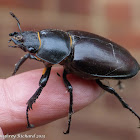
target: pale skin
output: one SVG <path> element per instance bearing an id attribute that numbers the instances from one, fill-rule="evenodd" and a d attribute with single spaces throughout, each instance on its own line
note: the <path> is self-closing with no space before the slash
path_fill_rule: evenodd
<path id="1" fill-rule="evenodd" d="M 16 75 L 17 76 L 12 76 L 6 79 L 1 79 L 0 82 L 0 101 L 1 99 L 0 108 L 0 126 L 2 130 L 0 133 L 1 135 L 3 130 L 3 134 L 14 134 L 28 130 L 27 126 L 26 117 L 26 104 L 28 100 L 34 93 L 38 87 L 39 80 L 42 74 L 43 69 L 38 69 L 40 70 L 35 70 Z M 41 126 L 41 125 L 49 123 L 60 118 L 65 117 L 68 115 L 69 102 L 69 94 L 66 89 L 64 85 L 62 75 L 63 71 L 63 67 L 54 67 L 51 72 L 50 77 L 46 86 L 39 97 L 33 105 L 33 110 L 29 111 L 29 116 L 30 122 L 36 126 Z M 74 112 L 75 112 L 83 108 L 92 102 L 100 96 L 100 89 L 96 83 L 95 81 L 87 80 L 85 80 L 76 76 L 72 75 L 68 75 L 67 77 L 73 87 L 73 108 Z M 60 78 L 57 74 L 57 71 L 61 76 Z"/>

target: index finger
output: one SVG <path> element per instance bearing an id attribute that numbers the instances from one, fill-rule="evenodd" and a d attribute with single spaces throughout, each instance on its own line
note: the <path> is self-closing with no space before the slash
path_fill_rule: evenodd
<path id="1" fill-rule="evenodd" d="M 1 101 L 0 108 L 1 108 L 0 113 L 0 125 L 2 128 L 4 132 L 4 134 L 9 133 L 7 134 L 11 134 L 27 130 L 26 113 L 26 104 L 29 99 L 35 92 L 39 85 L 39 81 L 42 74 L 42 69 L 38 70 L 35 70 L 27 72 L 14 76 L 11 77 L 5 80 L 1 80 L 0 82 L 1 92 L 0 97 Z M 29 111 L 29 116 L 30 122 L 36 126 L 39 126 L 50 122 L 68 115 L 69 101 L 69 94 L 66 89 L 64 85 L 62 75 L 63 69 L 59 67 L 54 67 L 52 69 L 50 77 L 46 86 L 39 97 L 39 99 L 37 99 L 35 104 L 33 104 L 33 110 Z M 74 112 L 75 112 L 81 109 L 86 106 L 93 101 L 100 95 L 100 91 L 99 88 L 95 82 L 96 81 L 85 80 L 80 78 L 73 75 L 68 75 L 68 79 L 73 87 L 73 106 Z M 57 71 L 61 76 L 60 78 L 57 74 Z"/>

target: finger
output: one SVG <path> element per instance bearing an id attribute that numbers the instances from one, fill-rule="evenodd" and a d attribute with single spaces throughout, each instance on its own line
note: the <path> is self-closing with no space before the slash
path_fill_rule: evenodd
<path id="1" fill-rule="evenodd" d="M 0 106 L 1 110 L 0 111 L 0 125 L 5 133 L 9 133 L 10 134 L 19 132 L 27 130 L 26 119 L 26 113 L 25 115 L 26 108 L 26 104 L 28 100 L 35 92 L 38 87 L 39 80 L 42 74 L 42 70 L 33 70 L 35 71 L 31 71 L 14 76 L 11 77 L 5 80 L 1 80 L 0 83 L 1 91 L 0 99 L 2 100 Z M 37 99 L 35 104 L 33 104 L 33 110 L 29 111 L 29 116 L 30 122 L 36 126 L 37 126 L 48 123 L 57 119 L 64 117 L 68 115 L 69 101 L 69 94 L 66 89 L 63 82 L 62 75 L 63 69 L 59 67 L 54 67 L 52 69 L 50 77 L 46 86 L 39 97 L 39 99 Z M 68 78 L 73 87 L 73 93 L 74 103 L 73 107 L 75 112 L 81 109 L 86 106 L 93 101 L 100 95 L 100 91 L 95 81 L 91 81 L 82 79 L 73 75 L 68 75 Z M 57 74 L 57 71 L 61 76 L 60 78 Z"/>

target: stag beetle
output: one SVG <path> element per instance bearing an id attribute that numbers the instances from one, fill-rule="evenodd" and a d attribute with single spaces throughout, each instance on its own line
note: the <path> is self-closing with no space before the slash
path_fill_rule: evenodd
<path id="1" fill-rule="evenodd" d="M 36 32 L 30 31 L 26 31 L 22 32 L 18 18 L 11 12 L 12 17 L 16 19 L 20 32 L 14 32 L 9 34 L 10 38 L 9 42 L 13 41 L 15 45 L 9 47 L 17 48 L 21 48 L 24 52 L 29 52 L 23 56 L 15 66 L 14 70 L 13 75 L 15 75 L 19 68 L 28 58 L 37 60 L 44 63 L 45 67 L 43 71 L 42 77 L 40 79 L 39 83 L 39 87 L 31 98 L 28 100 L 27 105 L 26 114 L 27 122 L 27 126 L 30 128 L 34 126 L 29 122 L 28 111 L 31 109 L 33 104 L 41 93 L 47 82 L 51 71 L 51 67 L 56 64 L 60 64 L 64 67 L 63 78 L 64 83 L 70 95 L 69 115 L 68 126 L 67 131 L 63 134 L 66 134 L 70 132 L 71 119 L 73 111 L 73 89 L 70 83 L 67 78 L 67 74 L 71 73 L 86 79 L 95 80 L 98 85 L 103 89 L 116 96 L 123 106 L 131 112 L 140 120 L 140 118 L 117 93 L 114 89 L 106 85 L 101 82 L 102 79 L 117 79 L 117 80 L 130 78 L 136 75 L 139 71 L 140 67 L 138 63 L 132 55 L 125 49 L 119 45 L 105 38 L 95 34 L 83 31 L 73 30 L 64 31 L 60 30 L 52 29 L 47 29 Z"/>

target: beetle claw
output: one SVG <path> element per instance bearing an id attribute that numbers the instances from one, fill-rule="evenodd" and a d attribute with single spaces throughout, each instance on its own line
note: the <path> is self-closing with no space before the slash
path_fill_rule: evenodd
<path id="1" fill-rule="evenodd" d="M 26 103 L 28 106 L 29 111 L 31 108 L 33 111 L 32 104 L 36 101 L 32 100 L 28 100 L 28 102 Z"/>
<path id="2" fill-rule="evenodd" d="M 69 134 L 69 133 L 68 129 L 65 133 L 64 131 L 63 134 Z"/>
<path id="3" fill-rule="evenodd" d="M 33 111 L 32 104 L 30 105 L 31 104 L 28 104 L 28 108 L 29 110 L 32 109 Z"/>
<path id="4" fill-rule="evenodd" d="M 32 124 L 30 124 L 26 127 L 29 128 L 34 128 L 34 125 Z"/>

